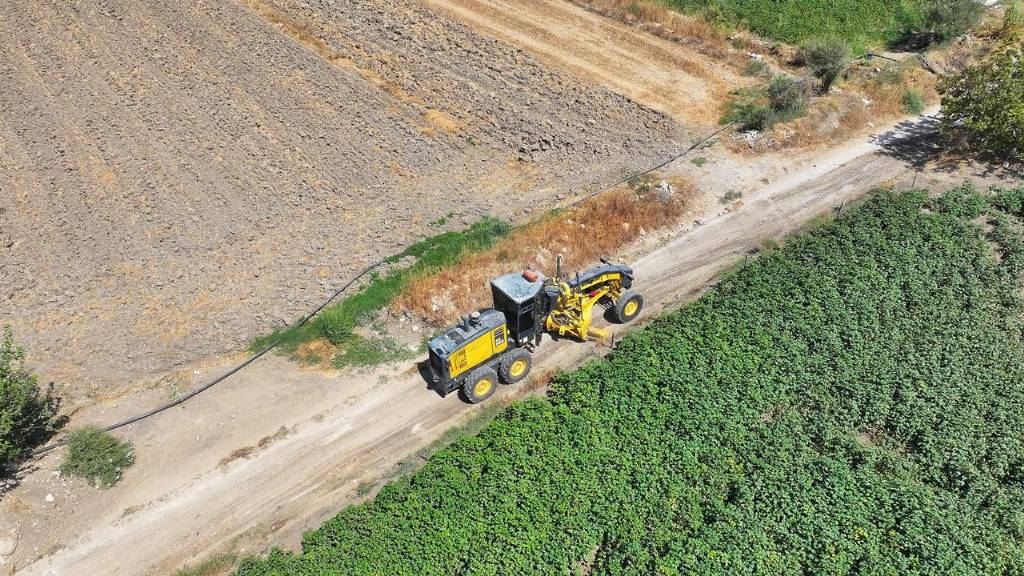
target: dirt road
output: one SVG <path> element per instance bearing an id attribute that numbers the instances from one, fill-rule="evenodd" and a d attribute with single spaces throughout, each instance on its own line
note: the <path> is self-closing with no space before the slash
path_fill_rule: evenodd
<path id="1" fill-rule="evenodd" d="M 428 391 L 412 365 L 394 366 L 359 375 L 303 372 L 280 358 L 271 357 L 187 405 L 126 431 L 138 447 L 139 460 L 120 485 L 107 492 L 84 491 L 73 481 L 57 478 L 27 482 L 0 502 L 2 512 L 16 511 L 23 520 L 21 545 L 13 558 L 26 574 L 164 574 L 191 560 L 229 548 L 243 555 L 259 552 L 269 544 L 295 546 L 302 532 L 317 525 L 398 468 L 417 464 L 403 460 L 479 409 Z M 649 254 L 634 258 L 636 273 L 648 303 L 645 316 L 679 306 L 767 238 L 781 236 L 800 227 L 806 220 L 854 199 L 880 183 L 908 187 L 915 178 L 913 167 L 897 155 L 891 155 L 893 137 L 871 139 L 802 163 L 781 158 L 752 166 L 739 157 L 723 156 L 700 168 L 712 189 L 701 225 L 686 225 L 660 239 L 651 237 L 633 250 Z M 546 342 L 538 354 L 535 374 L 573 365 L 603 351 L 595 345 Z M 736 183 L 755 179 L 776 179 L 726 206 L 714 200 Z M 936 173 L 917 177 L 917 185 L 945 186 L 963 175 Z M 535 384 L 503 388 L 491 402 L 525 394 L 539 387 Z M 684 159 L 668 170 L 693 176 L 695 165 Z M 56 467 L 57 455 L 51 455 L 38 464 L 44 470 Z M 905 125 L 901 132 L 913 132 L 923 121 Z M 47 493 L 55 495 L 54 502 L 45 503 Z"/>

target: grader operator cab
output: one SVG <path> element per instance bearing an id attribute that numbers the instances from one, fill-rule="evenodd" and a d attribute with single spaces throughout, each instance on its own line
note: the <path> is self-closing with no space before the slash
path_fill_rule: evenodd
<path id="1" fill-rule="evenodd" d="M 603 264 L 567 280 L 560 277 L 560 261 L 555 278 L 547 278 L 535 271 L 503 275 L 491 281 L 493 307 L 464 316 L 459 324 L 428 342 L 429 364 L 433 386 L 443 395 L 459 389 L 467 401 L 477 404 L 494 394 L 499 379 L 509 384 L 520 382 L 532 369 L 532 353 L 546 332 L 556 337 L 572 337 L 581 340 L 606 338 L 607 331 L 591 325 L 593 307 L 598 304 L 613 309 L 614 319 L 621 323 L 629 322 L 639 314 L 643 305 L 643 297 L 632 290 L 633 274 L 630 268 L 602 260 Z"/>

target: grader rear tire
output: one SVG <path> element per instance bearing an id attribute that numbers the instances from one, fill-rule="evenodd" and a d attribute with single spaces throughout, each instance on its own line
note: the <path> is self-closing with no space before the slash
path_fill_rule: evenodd
<path id="1" fill-rule="evenodd" d="M 526 378 L 532 367 L 532 354 L 521 348 L 517 348 L 505 354 L 500 363 L 500 374 L 503 381 L 508 384 L 514 384 Z"/>
<path id="2" fill-rule="evenodd" d="M 627 291 L 621 295 L 619 299 L 616 301 L 614 310 L 615 318 L 619 323 L 628 323 L 637 317 L 643 308 L 644 301 L 642 296 L 638 293 L 631 291 Z"/>
<path id="3" fill-rule="evenodd" d="M 498 375 L 493 369 L 487 366 L 482 366 L 471 372 L 462 387 L 463 394 L 467 402 L 474 404 L 482 402 L 490 397 L 495 392 L 498 382 Z"/>

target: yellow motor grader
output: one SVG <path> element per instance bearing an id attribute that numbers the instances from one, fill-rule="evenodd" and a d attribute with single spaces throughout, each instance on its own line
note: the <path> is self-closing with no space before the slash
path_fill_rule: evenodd
<path id="1" fill-rule="evenodd" d="M 602 259 L 602 265 L 563 280 L 560 261 L 555 278 L 547 278 L 533 270 L 499 276 L 491 281 L 493 307 L 463 316 L 459 324 L 428 342 L 429 366 L 433 386 L 442 396 L 458 389 L 469 403 L 483 402 L 493 394 L 499 380 L 511 384 L 525 379 L 532 367 L 532 352 L 540 343 L 544 332 L 556 337 L 571 337 L 579 340 L 604 339 L 608 331 L 592 325 L 592 314 L 595 304 L 611 310 L 616 321 L 623 323 L 633 320 L 643 308 L 643 297 L 632 290 L 633 272 L 629 267 L 614 264 Z"/>

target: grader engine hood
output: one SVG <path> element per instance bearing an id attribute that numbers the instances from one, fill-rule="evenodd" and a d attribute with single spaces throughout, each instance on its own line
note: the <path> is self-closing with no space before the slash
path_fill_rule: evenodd
<path id="1" fill-rule="evenodd" d="M 504 315 L 497 310 L 488 309 L 467 317 L 443 334 L 430 340 L 427 345 L 431 369 L 438 379 L 448 379 L 457 377 L 478 362 L 478 357 L 492 354 L 495 350 L 504 349 L 505 341 Z"/>

